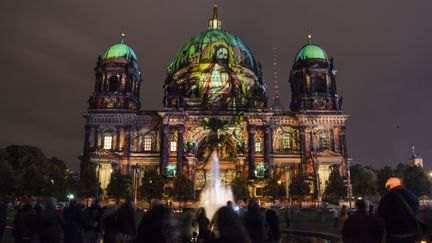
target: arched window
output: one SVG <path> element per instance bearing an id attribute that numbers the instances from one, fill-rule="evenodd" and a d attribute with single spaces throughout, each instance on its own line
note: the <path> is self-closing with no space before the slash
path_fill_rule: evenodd
<path id="1" fill-rule="evenodd" d="M 171 141 L 170 144 L 170 151 L 172 152 L 176 152 L 177 150 L 177 142 L 173 141 Z"/>
<path id="2" fill-rule="evenodd" d="M 112 92 L 117 91 L 118 89 L 119 84 L 119 80 L 117 76 L 118 75 L 114 75 L 110 78 L 109 87 L 109 91 Z"/>
<path id="3" fill-rule="evenodd" d="M 108 150 L 112 149 L 112 145 L 113 137 L 112 135 L 104 135 L 103 140 L 103 148 L 107 150 Z"/>
<path id="4" fill-rule="evenodd" d="M 282 149 L 285 150 L 289 150 L 291 147 L 291 138 L 289 134 L 284 134 L 282 138 Z"/>
<path id="5" fill-rule="evenodd" d="M 256 142 L 255 145 L 255 152 L 262 152 L 262 149 L 261 142 Z"/>
<path id="6" fill-rule="evenodd" d="M 150 136 L 145 136 L 144 139 L 144 151 L 151 151 L 152 149 L 152 137 Z"/>
<path id="7" fill-rule="evenodd" d="M 306 80 L 306 93 L 310 93 L 311 91 L 311 78 L 310 74 L 306 74 L 305 78 Z"/>
<path id="8" fill-rule="evenodd" d="M 320 151 L 328 149 L 330 149 L 331 145 L 331 141 L 330 136 L 331 138 L 330 130 L 326 130 L 328 129 L 324 130 L 319 130 L 318 133 L 318 148 Z"/>

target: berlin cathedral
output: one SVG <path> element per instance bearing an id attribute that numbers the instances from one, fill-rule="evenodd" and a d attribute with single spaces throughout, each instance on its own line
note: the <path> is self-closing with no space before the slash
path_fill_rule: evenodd
<path id="1" fill-rule="evenodd" d="M 266 95 L 267 84 L 263 77 L 262 68 L 247 45 L 237 36 L 222 29 L 215 4 L 212 17 L 208 20 L 208 29 L 193 37 L 182 46 L 174 59 L 167 67 L 167 75 L 163 84 L 163 110 L 141 110 L 139 96 L 142 79 L 137 54 L 124 41 L 123 34 L 120 42 L 109 46 L 99 58 L 95 70 L 95 83 L 94 90 L 89 99 L 89 106 L 86 115 L 84 149 L 82 159 L 96 165 L 96 171 L 102 190 L 107 188 L 113 169 L 119 169 L 121 173 L 145 177 L 145 168 L 155 167 L 166 180 L 166 190 L 171 186 L 169 178 L 182 174 L 191 178 L 196 191 L 200 191 L 211 176 L 209 157 L 213 151 L 217 151 L 222 182 L 229 185 L 237 175 L 247 180 L 251 197 L 260 197 L 267 178 L 277 175 L 286 187 L 286 194 L 289 198 L 288 186 L 294 176 L 301 175 L 310 180 L 312 197 L 318 197 L 323 192 L 332 167 L 336 166 L 344 179 L 348 177 L 348 160 L 345 131 L 345 122 L 348 116 L 342 113 L 342 97 L 337 94 L 334 63 L 323 48 L 313 43 L 309 34 L 306 43 L 295 55 L 289 79 L 292 95 L 289 110 L 280 103 L 278 91 L 269 101 Z"/>

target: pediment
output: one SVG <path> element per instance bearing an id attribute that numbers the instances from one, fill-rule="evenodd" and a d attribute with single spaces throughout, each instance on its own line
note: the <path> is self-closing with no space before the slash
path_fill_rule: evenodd
<path id="1" fill-rule="evenodd" d="M 321 152 L 320 152 L 318 156 L 321 157 L 344 157 L 341 154 L 331 150 L 325 150 Z"/>

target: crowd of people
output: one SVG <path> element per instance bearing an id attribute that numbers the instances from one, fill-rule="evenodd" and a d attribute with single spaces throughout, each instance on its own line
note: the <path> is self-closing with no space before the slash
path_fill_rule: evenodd
<path id="1" fill-rule="evenodd" d="M 264 209 L 259 207 L 257 201 L 251 199 L 245 210 L 241 212 L 234 210 L 232 201 L 228 201 L 226 206 L 219 208 L 210 220 L 207 216 L 206 211 L 203 207 L 189 213 L 190 217 L 182 220 L 180 215 L 176 214 L 168 207 L 164 205 L 158 200 L 153 200 L 150 209 L 144 213 L 138 225 L 136 210 L 130 197 L 119 207 L 102 207 L 95 200 L 90 207 L 86 207 L 73 200 L 61 211 L 56 208 L 56 201 L 53 197 L 46 201 L 35 201 L 31 199 L 26 200 L 19 209 L 14 220 L 12 234 L 16 243 L 97 243 L 101 242 L 108 243 L 172 243 L 176 242 L 183 243 L 218 243 L 229 242 L 243 243 L 259 243 L 263 242 L 274 243 L 281 243 L 281 234 L 278 215 L 274 209 Z M 182 213 L 183 217 L 188 213 Z"/>
<path id="2" fill-rule="evenodd" d="M 277 211 L 271 208 L 265 209 L 260 207 L 255 199 L 250 200 L 245 209 L 235 210 L 232 202 L 228 201 L 226 205 L 218 209 L 212 218 L 208 218 L 205 209 L 201 207 L 196 210 L 177 214 L 158 200 L 152 200 L 149 210 L 144 213 L 138 224 L 136 209 L 131 198 L 127 198 L 120 207 L 101 207 L 96 199 L 88 208 L 73 200 L 61 211 L 57 209 L 57 202 L 53 197 L 45 201 L 26 200 L 18 210 L 13 223 L 12 235 L 17 243 L 97 243 L 101 242 L 108 243 L 219 243 L 281 243 L 282 239 L 279 215 Z M 356 210 L 350 214 L 344 206 L 335 219 L 335 225 L 342 223 L 341 237 L 344 243 L 379 243 L 384 241 L 391 243 L 409 243 L 419 241 L 423 236 L 419 232 L 425 232 L 424 225 L 416 216 L 419 208 L 419 203 L 417 197 L 405 188 L 400 180 L 396 178 L 390 178 L 385 186 L 390 190 L 381 199 L 376 211 L 371 204 L 368 208 L 366 203 L 362 198 L 355 202 Z M 4 230 L 6 211 L 0 201 L 0 229 Z M 289 227 L 289 223 L 291 216 L 291 210 L 287 207 L 284 213 L 286 223 L 285 227 Z M 4 232 L 0 231 L 0 239 Z"/>

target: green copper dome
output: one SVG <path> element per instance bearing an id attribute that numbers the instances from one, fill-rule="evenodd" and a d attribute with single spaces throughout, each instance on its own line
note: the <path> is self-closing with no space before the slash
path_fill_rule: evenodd
<path id="1" fill-rule="evenodd" d="M 174 60 L 167 68 L 168 74 L 172 74 L 179 70 L 192 64 L 202 64 L 215 62 L 214 58 L 219 52 L 223 52 L 227 57 L 229 65 L 234 66 L 242 66 L 256 73 L 258 69 L 256 63 L 254 56 L 244 42 L 239 38 L 233 34 L 220 29 L 210 29 L 193 37 L 182 46 Z M 220 51 L 221 49 L 225 49 L 225 51 Z"/>
<path id="2" fill-rule="evenodd" d="M 324 49 L 320 47 L 317 45 L 312 44 L 308 44 L 306 45 L 300 49 L 295 58 L 295 62 L 308 59 L 323 59 L 328 61 L 328 57 L 327 54 Z"/>
<path id="3" fill-rule="evenodd" d="M 105 60 L 115 58 L 124 58 L 130 60 L 134 60 L 136 61 L 137 59 L 136 55 L 132 48 L 130 48 L 127 44 L 123 43 L 116 43 L 107 48 L 107 49 L 103 55 L 102 58 Z"/>

